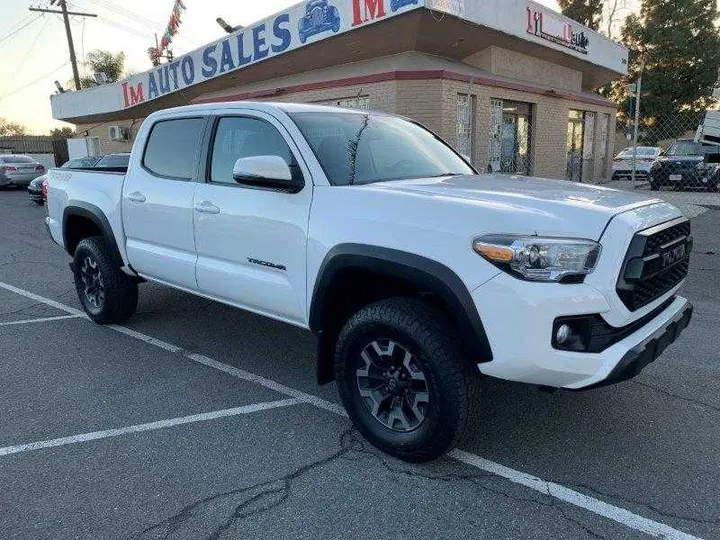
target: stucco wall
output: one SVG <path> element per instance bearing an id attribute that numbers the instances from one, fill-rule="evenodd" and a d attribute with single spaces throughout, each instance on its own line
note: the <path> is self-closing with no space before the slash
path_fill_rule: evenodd
<path id="1" fill-rule="evenodd" d="M 582 88 L 583 77 L 581 72 L 553 63 L 496 46 L 491 46 L 462 60 L 466 63 L 494 74 L 534 83 L 547 87 L 580 92 Z"/>
<path id="2" fill-rule="evenodd" d="M 115 121 L 103 124 L 78 125 L 76 131 L 77 135 L 84 137 L 98 137 L 100 145 L 100 151 L 102 155 L 128 152 L 132 149 L 132 144 L 142 123 L 143 118 L 130 121 Z M 109 127 L 115 125 L 127 127 L 131 133 L 128 141 L 111 141 L 109 135 Z"/>

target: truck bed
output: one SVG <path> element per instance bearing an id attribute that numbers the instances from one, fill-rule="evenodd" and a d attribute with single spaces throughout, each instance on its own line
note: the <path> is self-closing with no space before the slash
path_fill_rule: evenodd
<path id="1" fill-rule="evenodd" d="M 79 206 L 88 210 L 99 209 L 108 221 L 107 225 L 111 228 L 116 239 L 124 238 L 121 216 L 122 191 L 127 168 L 109 168 L 107 169 L 51 169 L 48 173 L 48 227 L 53 238 L 57 243 L 64 247 L 64 241 L 62 231 L 64 209 L 69 206 Z M 124 245 L 119 245 L 121 252 L 124 258 Z"/>

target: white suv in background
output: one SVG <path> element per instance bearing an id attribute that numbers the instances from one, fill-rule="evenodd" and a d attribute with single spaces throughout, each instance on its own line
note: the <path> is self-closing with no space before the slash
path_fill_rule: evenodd
<path id="1" fill-rule="evenodd" d="M 637 163 L 636 170 L 636 177 L 649 178 L 650 170 L 654 162 L 659 158 L 662 153 L 662 148 L 656 147 L 649 147 L 639 146 L 637 149 L 636 159 Z M 624 149 L 614 158 L 613 167 L 613 180 L 618 180 L 624 177 L 631 177 L 633 168 L 634 149 L 630 147 Z"/>

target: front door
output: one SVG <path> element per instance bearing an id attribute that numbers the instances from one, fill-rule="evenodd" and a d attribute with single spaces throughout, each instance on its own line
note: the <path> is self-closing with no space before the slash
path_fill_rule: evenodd
<path id="1" fill-rule="evenodd" d="M 299 153 L 281 124 L 271 116 L 259 111 L 238 116 L 225 116 L 216 120 L 204 183 L 198 183 L 194 201 L 195 236 L 197 253 L 196 273 L 199 290 L 208 296 L 292 323 L 304 325 L 306 321 L 306 255 L 308 222 L 312 193 L 312 181 L 304 163 L 298 163 Z M 303 176 L 306 185 L 299 193 L 291 194 L 277 190 L 256 188 L 238 184 L 233 178 L 232 172 L 235 161 L 240 158 L 261 155 L 276 155 L 286 160 L 294 174 Z"/>
<path id="2" fill-rule="evenodd" d="M 196 258 L 193 227 L 193 210 L 192 203 L 199 160 L 201 141 L 206 118 L 175 118 L 171 120 L 160 120 L 153 125 L 140 159 L 132 162 L 123 189 L 122 208 L 128 258 L 133 268 L 143 276 L 190 289 L 196 289 L 195 272 Z"/>
<path id="3" fill-rule="evenodd" d="M 569 110 L 567 142 L 567 179 L 572 181 L 581 182 L 583 173 L 584 119 L 583 111 Z"/>

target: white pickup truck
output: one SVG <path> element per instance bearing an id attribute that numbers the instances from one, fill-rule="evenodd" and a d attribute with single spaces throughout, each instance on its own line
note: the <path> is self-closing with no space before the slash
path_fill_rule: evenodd
<path id="1" fill-rule="evenodd" d="M 154 113 L 145 120 L 136 138 L 127 170 L 50 171 L 47 225 L 52 238 L 70 254 L 77 291 L 87 314 L 99 324 L 122 322 L 134 313 L 141 281 L 157 282 L 310 330 L 318 336 L 317 375 L 320 384 L 335 380 L 350 417 L 365 437 L 388 453 L 409 461 L 431 460 L 449 450 L 462 435 L 478 395 L 478 374 L 554 388 L 583 389 L 629 379 L 658 357 L 689 323 L 693 306 L 677 294 L 687 274 L 692 242 L 689 221 L 671 204 L 630 193 L 560 181 L 501 175 L 481 175 L 445 142 L 416 123 L 393 115 L 306 105 L 240 102 L 183 107 Z"/>

